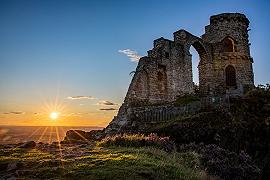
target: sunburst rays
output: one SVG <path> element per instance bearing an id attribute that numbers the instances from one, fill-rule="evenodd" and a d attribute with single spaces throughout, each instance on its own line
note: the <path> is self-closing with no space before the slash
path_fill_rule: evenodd
<path id="1" fill-rule="evenodd" d="M 56 88 L 56 94 L 55 98 L 50 98 L 43 96 L 45 95 L 40 94 L 42 104 L 38 113 L 37 114 L 36 119 L 35 119 L 37 124 L 48 126 L 61 126 L 65 123 L 67 111 L 70 101 L 65 101 L 65 99 L 61 97 L 60 96 L 60 87 L 58 83 L 58 88 Z"/>
<path id="2" fill-rule="evenodd" d="M 33 140 L 37 142 L 42 142 L 50 144 L 53 142 L 60 143 L 63 139 L 66 133 L 66 130 L 62 129 L 64 128 L 60 126 L 41 126 L 43 127 L 39 127 L 35 130 L 26 138 L 24 138 L 28 141 Z"/>
<path id="3" fill-rule="evenodd" d="M 29 139 L 37 133 L 42 127 L 39 127 L 31 133 L 26 139 Z"/>
<path id="4" fill-rule="evenodd" d="M 42 142 L 42 138 L 43 138 L 48 129 L 48 127 L 45 127 L 41 135 L 37 141 L 38 142 Z"/>
<path id="5" fill-rule="evenodd" d="M 79 133 L 75 130 L 72 132 L 74 132 L 84 140 L 84 141 L 89 142 L 89 140 L 81 134 Z"/>

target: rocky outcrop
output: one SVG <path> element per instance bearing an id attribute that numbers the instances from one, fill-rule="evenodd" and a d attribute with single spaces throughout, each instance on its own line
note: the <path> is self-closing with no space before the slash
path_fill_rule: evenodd
<path id="1" fill-rule="evenodd" d="M 66 135 L 63 141 L 61 141 L 62 144 L 69 143 L 85 143 L 92 142 L 98 140 L 100 140 L 104 135 L 104 134 L 102 130 L 91 130 L 90 132 L 86 132 L 81 130 L 71 130 L 67 131 Z"/>

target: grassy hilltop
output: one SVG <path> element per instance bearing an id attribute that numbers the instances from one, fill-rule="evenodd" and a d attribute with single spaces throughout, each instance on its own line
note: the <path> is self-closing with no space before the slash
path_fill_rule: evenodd
<path id="1" fill-rule="evenodd" d="M 114 146 L 106 147 L 102 147 L 94 145 L 62 145 L 60 149 L 57 144 L 52 145 L 38 144 L 34 149 L 25 149 L 10 147 L 1 147 L 0 154 L 0 177 L 4 179 L 13 178 L 38 179 L 200 179 L 206 175 L 203 171 L 199 169 L 199 158 L 197 153 L 191 152 L 180 153 L 178 152 L 169 152 L 153 147 L 118 147 Z"/>

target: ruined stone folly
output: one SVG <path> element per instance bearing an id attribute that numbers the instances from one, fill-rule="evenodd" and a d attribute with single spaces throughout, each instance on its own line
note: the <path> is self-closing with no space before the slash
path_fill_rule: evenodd
<path id="1" fill-rule="evenodd" d="M 230 96 L 241 95 L 248 90 L 254 88 L 254 78 L 252 65 L 253 60 L 250 54 L 250 45 L 248 37 L 248 31 L 249 21 L 244 14 L 236 13 L 225 13 L 216 15 L 210 17 L 210 24 L 205 27 L 205 33 L 198 37 L 182 29 L 173 33 L 175 39 L 169 40 L 162 37 L 153 41 L 153 49 L 148 51 L 148 55 L 140 59 L 127 93 L 124 102 L 120 108 L 118 114 L 109 125 L 105 131 L 117 131 L 123 127 L 132 126 L 136 127 L 136 122 L 141 121 L 141 122 L 166 121 L 187 110 L 187 106 L 181 107 L 175 107 L 170 104 L 176 101 L 179 97 L 195 93 L 195 86 L 193 82 L 192 71 L 192 57 L 189 50 L 192 45 L 199 54 L 199 63 L 198 67 L 199 75 L 199 95 L 202 97 L 218 97 L 223 95 Z M 200 109 L 200 107 L 193 105 L 189 111 L 194 111 Z"/>

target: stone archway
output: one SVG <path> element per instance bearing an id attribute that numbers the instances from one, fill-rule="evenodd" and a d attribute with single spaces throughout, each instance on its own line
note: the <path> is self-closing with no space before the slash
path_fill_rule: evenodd
<path id="1" fill-rule="evenodd" d="M 190 48 L 193 47 L 196 51 L 199 56 L 199 60 L 198 60 L 199 62 L 197 68 L 198 68 L 199 76 L 199 84 L 200 82 L 200 75 L 203 75 L 200 72 L 200 67 L 199 69 L 200 64 L 205 64 L 203 63 L 207 62 L 207 53 L 205 49 L 205 48 L 200 41 L 194 41 L 194 43 L 193 41 L 191 45 L 190 43 L 189 49 L 188 47 L 190 53 Z"/>
<path id="2" fill-rule="evenodd" d="M 195 41 L 190 45 L 193 46 L 195 48 L 199 55 L 200 59 L 199 63 L 203 63 L 207 61 L 207 53 L 205 47 L 201 44 L 203 43 L 199 41 Z"/>
<path id="3" fill-rule="evenodd" d="M 200 93 L 204 94 L 208 94 L 211 89 L 210 85 L 211 85 L 212 78 L 213 72 L 211 55 L 208 51 L 209 49 L 208 44 L 198 37 L 193 35 L 185 30 L 181 30 L 174 33 L 174 39 L 176 43 L 181 44 L 184 48 L 184 52 L 185 56 L 190 56 L 186 59 L 189 59 L 190 63 L 192 60 L 190 52 L 191 45 L 196 50 L 199 56 L 198 70 L 199 76 L 199 85 Z M 190 64 L 190 65 L 192 69 L 192 65 Z M 190 73 L 191 73 L 192 76 L 192 70 Z M 190 80 L 193 81 L 193 80 L 194 79 Z"/>
<path id="4" fill-rule="evenodd" d="M 188 52 L 191 46 L 193 46 L 196 50 L 198 53 L 200 57 L 200 62 L 202 61 L 203 63 L 209 61 L 210 59 L 210 57 L 207 51 L 206 44 L 202 39 L 196 36 L 195 36 L 188 32 L 184 30 L 180 30 L 174 33 L 174 38 L 176 42 L 177 43 L 182 44 L 185 48 L 186 53 Z"/>

